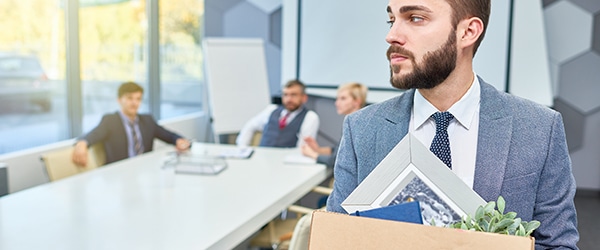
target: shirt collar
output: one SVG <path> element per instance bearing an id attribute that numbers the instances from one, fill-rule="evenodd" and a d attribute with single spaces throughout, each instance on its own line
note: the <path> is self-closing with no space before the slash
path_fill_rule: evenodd
<path id="1" fill-rule="evenodd" d="M 295 110 L 291 112 L 284 107 L 281 112 L 280 115 L 281 117 L 286 116 L 289 112 L 289 116 L 294 116 L 301 112 L 304 108 L 303 104 L 302 106 Z"/>
<path id="2" fill-rule="evenodd" d="M 448 110 L 462 126 L 468 130 L 470 127 L 475 113 L 478 109 L 480 98 L 480 85 L 478 77 L 474 74 L 474 79 L 472 85 L 459 101 L 452 105 Z M 415 128 L 419 128 L 438 110 L 421 95 L 419 91 L 415 91 L 414 97 L 413 114 Z"/>
<path id="3" fill-rule="evenodd" d="M 121 111 L 123 110 L 119 110 L 118 112 L 120 116 L 123 121 L 124 124 L 128 124 L 130 121 L 130 119 Z M 137 114 L 133 122 L 135 124 L 137 124 L 139 119 L 138 118 Z"/>

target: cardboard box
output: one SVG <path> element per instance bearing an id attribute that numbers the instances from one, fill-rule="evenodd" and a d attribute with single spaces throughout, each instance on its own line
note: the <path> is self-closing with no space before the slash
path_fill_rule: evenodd
<path id="1" fill-rule="evenodd" d="M 309 241 L 309 249 L 319 250 L 324 249 L 399 249 L 457 249 L 516 250 L 534 250 L 534 238 L 460 230 L 393 221 L 352 216 L 324 211 L 314 211 L 312 218 L 311 231 Z"/>

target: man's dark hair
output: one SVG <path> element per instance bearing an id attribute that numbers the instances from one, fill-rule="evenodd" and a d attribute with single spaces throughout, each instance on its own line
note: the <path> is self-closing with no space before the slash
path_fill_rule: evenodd
<path id="1" fill-rule="evenodd" d="M 118 90 L 118 96 L 120 99 L 123 95 L 131 93 L 139 92 L 143 93 L 144 90 L 143 89 L 141 86 L 134 82 L 129 81 L 120 85 L 120 86 Z"/>
<path id="2" fill-rule="evenodd" d="M 300 87 L 303 94 L 307 93 L 305 91 L 305 85 L 299 80 L 295 79 L 287 82 L 284 86 L 284 88 L 289 88 L 294 86 L 298 86 Z"/>
<path id="3" fill-rule="evenodd" d="M 477 50 L 483 39 L 487 29 L 491 8 L 491 0 L 446 0 L 452 8 L 453 12 L 452 21 L 453 27 L 457 27 L 458 23 L 462 20 L 467 19 L 473 17 L 477 17 L 481 19 L 484 25 L 484 29 L 481 35 L 476 42 L 474 47 L 473 56 L 474 56 Z"/>

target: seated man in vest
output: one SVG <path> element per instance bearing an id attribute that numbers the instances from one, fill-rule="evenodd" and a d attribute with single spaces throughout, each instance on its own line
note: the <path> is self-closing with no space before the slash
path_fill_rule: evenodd
<path id="1" fill-rule="evenodd" d="M 151 115 L 143 114 L 138 114 L 138 109 L 141 103 L 143 94 L 143 88 L 137 84 L 132 82 L 126 82 L 119 87 L 118 94 L 118 100 L 121 110 L 111 114 L 107 114 L 103 116 L 100 124 L 86 135 L 79 138 L 75 146 L 72 158 L 73 162 L 78 165 L 83 166 L 87 164 L 88 147 L 99 142 L 103 143 L 106 155 L 106 164 L 138 155 L 147 152 L 152 151 L 154 137 L 166 142 L 175 145 L 178 151 L 182 151 L 190 148 L 190 142 L 179 135 L 169 131 L 158 125 Z"/>
<path id="2" fill-rule="evenodd" d="M 240 132 L 236 140 L 237 146 L 249 146 L 255 132 L 262 132 L 260 146 L 269 147 L 300 147 L 303 143 L 302 138 L 309 137 L 316 138 L 319 125 L 319 119 L 316 113 L 307 109 L 304 105 L 308 98 L 305 92 L 305 87 L 303 83 L 297 80 L 291 80 L 283 87 L 282 105 L 271 105 L 246 123 Z"/>

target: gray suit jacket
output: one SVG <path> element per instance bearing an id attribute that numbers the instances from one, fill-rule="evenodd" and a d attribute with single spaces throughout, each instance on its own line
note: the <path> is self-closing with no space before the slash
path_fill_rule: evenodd
<path id="1" fill-rule="evenodd" d="M 522 220 L 529 221 L 533 219 L 540 221 L 541 225 L 534 233 L 536 249 L 558 248 L 577 249 L 576 244 L 579 238 L 577 229 L 576 213 L 573 200 L 576 188 L 567 147 L 562 118 L 559 113 L 541 105 L 499 91 L 479 78 L 481 86 L 480 116 L 474 185 L 473 189 L 486 201 L 495 201 L 500 194 L 506 201 L 506 211 L 515 211 Z M 371 105 L 346 117 L 344 122 L 343 133 L 334 169 L 335 185 L 327 204 L 328 211 L 344 212 L 340 204 L 408 132 L 415 89 L 407 91 L 402 95 L 377 104 Z"/>

